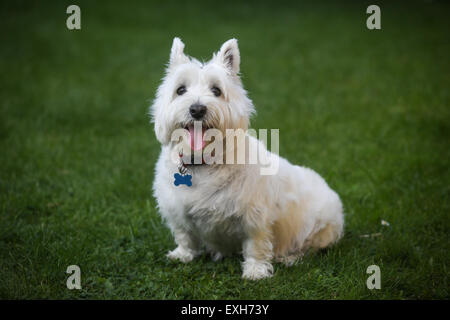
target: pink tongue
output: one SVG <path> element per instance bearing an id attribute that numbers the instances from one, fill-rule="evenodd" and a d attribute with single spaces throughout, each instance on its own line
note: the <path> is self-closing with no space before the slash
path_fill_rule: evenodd
<path id="1" fill-rule="evenodd" d="M 195 150 L 194 151 L 203 149 L 206 143 L 205 142 L 203 138 L 204 130 L 203 128 L 196 130 L 194 130 L 194 125 L 190 125 L 188 128 L 190 135 L 190 142 L 191 150 Z"/>

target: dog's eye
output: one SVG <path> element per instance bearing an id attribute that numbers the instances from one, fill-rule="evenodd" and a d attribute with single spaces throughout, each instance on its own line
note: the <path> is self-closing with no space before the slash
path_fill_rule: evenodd
<path id="1" fill-rule="evenodd" d="M 221 90 L 217 87 L 215 86 L 211 88 L 211 90 L 216 97 L 220 96 L 221 94 Z"/>
<path id="2" fill-rule="evenodd" d="M 178 88 L 176 91 L 177 94 L 179 95 L 183 95 L 187 90 L 185 86 L 183 85 L 179 87 Z"/>

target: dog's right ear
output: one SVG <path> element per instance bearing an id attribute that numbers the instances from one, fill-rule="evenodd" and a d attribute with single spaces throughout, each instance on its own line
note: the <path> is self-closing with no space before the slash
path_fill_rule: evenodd
<path id="1" fill-rule="evenodd" d="M 221 64 L 234 75 L 236 75 L 239 73 L 240 63 L 240 56 L 237 39 L 230 39 L 223 44 L 215 57 L 216 61 Z"/>
<path id="2" fill-rule="evenodd" d="M 168 68 L 172 68 L 180 64 L 189 62 L 189 58 L 185 55 L 183 51 L 185 46 L 183 42 L 177 37 L 176 36 L 173 40 L 170 57 L 169 64 Z"/>

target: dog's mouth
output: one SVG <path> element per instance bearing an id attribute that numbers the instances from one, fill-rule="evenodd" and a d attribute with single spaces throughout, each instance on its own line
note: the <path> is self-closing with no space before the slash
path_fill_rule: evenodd
<path id="1" fill-rule="evenodd" d="M 202 150 L 206 145 L 206 141 L 205 143 L 204 136 L 205 132 L 210 128 L 204 125 L 200 128 L 200 126 L 195 126 L 192 122 L 183 128 L 189 132 L 189 138 L 191 150 L 197 151 L 198 150 Z"/>

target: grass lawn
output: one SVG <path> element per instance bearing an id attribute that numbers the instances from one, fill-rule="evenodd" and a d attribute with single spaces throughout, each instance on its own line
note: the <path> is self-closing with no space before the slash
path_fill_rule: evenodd
<path id="1" fill-rule="evenodd" d="M 229 1 L 179 4 L 165 1 L 155 5 L 149 1 L 105 2 L 81 1 L 2 1 L 0 8 L 0 298 L 155 299 L 449 299 L 450 123 L 449 85 L 450 73 L 449 5 L 441 1 L 401 2 L 379 1 L 383 29 L 370 31 L 366 27 L 368 1 L 248 3 Z M 252 128 L 280 128 L 280 154 L 292 162 L 316 169 L 342 197 L 346 214 L 345 237 L 333 248 L 306 256 L 301 263 L 289 268 L 276 263 L 274 277 L 257 282 L 242 281 L 239 255 L 214 264 L 206 255 L 187 265 L 168 261 L 164 255 L 175 246 L 171 235 L 158 216 L 151 193 L 154 165 L 160 150 L 146 112 L 164 71 L 173 37 L 182 37 L 188 54 L 207 60 L 228 38 L 239 38 L 243 81 L 259 113 L 252 121 Z M 66 30 L 66 7 L 74 2 L 81 7 L 82 30 Z M 81 267 L 82 290 L 66 289 L 66 267 L 75 264 Z M 374 263 L 381 268 L 382 290 L 368 290 L 366 268 Z M 381 225 L 382 218 L 390 223 L 390 227 Z M 380 233 L 373 238 L 360 236 Z"/>

